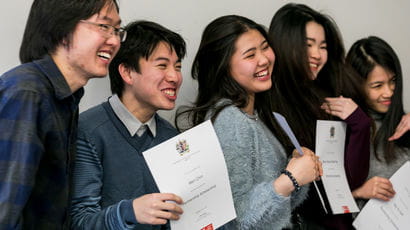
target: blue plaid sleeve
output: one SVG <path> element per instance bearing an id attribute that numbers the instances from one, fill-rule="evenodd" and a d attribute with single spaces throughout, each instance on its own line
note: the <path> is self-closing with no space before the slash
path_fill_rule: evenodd
<path id="1" fill-rule="evenodd" d="M 41 102 L 39 94 L 31 91 L 9 90 L 0 87 L 0 229 L 14 229 L 19 228 L 19 224 L 22 211 L 31 193 L 34 184 L 36 172 L 41 158 L 44 151 L 44 147 L 38 136 L 37 129 L 37 117 Z"/>

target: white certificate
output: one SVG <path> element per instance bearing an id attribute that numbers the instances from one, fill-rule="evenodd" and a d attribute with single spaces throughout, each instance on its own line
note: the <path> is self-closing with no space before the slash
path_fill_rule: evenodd
<path id="1" fill-rule="evenodd" d="M 361 211 L 353 223 L 357 230 L 371 230 L 375 229 L 382 230 L 406 230 L 410 229 L 410 181 L 409 177 L 410 173 L 410 163 L 408 160 L 390 179 L 391 182 L 396 193 L 392 199 L 387 202 L 376 199 L 370 199 Z"/>
<path id="2" fill-rule="evenodd" d="M 323 172 L 322 180 L 329 203 L 333 214 L 337 214 L 358 212 L 359 210 L 351 193 L 346 176 L 344 166 L 344 155 L 346 132 L 346 123 L 339 121 L 330 121 L 318 120 L 316 128 L 316 152 L 322 162 Z"/>
<path id="3" fill-rule="evenodd" d="M 179 196 L 183 199 L 184 203 L 181 207 L 184 211 L 179 220 L 170 222 L 172 230 L 210 230 L 218 228 L 236 217 L 226 164 L 219 142 L 213 127 L 210 121 L 207 121 L 163 143 L 143 152 L 144 157 L 159 188 L 160 192 L 165 193 L 173 193 Z"/>

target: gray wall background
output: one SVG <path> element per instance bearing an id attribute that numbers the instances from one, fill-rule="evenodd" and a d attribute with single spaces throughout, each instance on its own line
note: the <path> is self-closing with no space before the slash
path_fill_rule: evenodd
<path id="1" fill-rule="evenodd" d="M 196 96 L 196 82 L 191 80 L 190 67 L 198 46 L 203 29 L 210 21 L 220 16 L 230 14 L 237 14 L 245 16 L 268 27 L 273 15 L 279 8 L 290 1 L 282 0 L 176 0 L 119 0 L 120 6 L 120 14 L 124 24 L 139 19 L 151 20 L 159 23 L 181 34 L 187 42 L 187 56 L 183 61 L 183 72 L 184 80 L 177 101 L 177 106 L 193 102 Z M 308 1 L 298 0 L 292 2 L 298 2 L 306 4 L 313 8 L 329 15 L 335 20 L 343 36 L 347 52 L 353 42 L 365 36 L 374 35 L 381 37 L 391 44 L 397 53 L 401 61 L 404 77 L 404 100 L 406 112 L 410 112 L 410 44 L 410 31 L 408 23 L 410 19 L 410 1 L 406 0 L 387 1 L 383 0 L 312 0 Z M 0 74 L 19 64 L 18 53 L 27 17 L 32 0 L 15 0 L 4 3 L 0 9 L 0 29 L 1 33 L 0 54 Z M 80 105 L 81 111 L 105 101 L 110 94 L 108 78 L 91 80 L 87 85 L 85 95 Z M 174 111 L 160 112 L 166 119 L 173 121 Z"/>

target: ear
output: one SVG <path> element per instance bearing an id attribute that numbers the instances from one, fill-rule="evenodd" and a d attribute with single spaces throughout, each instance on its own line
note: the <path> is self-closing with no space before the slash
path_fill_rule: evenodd
<path id="1" fill-rule="evenodd" d="M 65 39 L 62 39 L 60 44 L 65 48 L 67 48 L 68 49 L 70 45 L 69 42 L 68 38 L 63 38 Z M 71 36 L 70 34 L 69 36 Z"/>
<path id="2" fill-rule="evenodd" d="M 123 80 L 126 84 L 131 85 L 132 83 L 132 72 L 135 72 L 130 69 L 131 68 L 126 67 L 123 63 L 118 66 L 118 70 Z"/>

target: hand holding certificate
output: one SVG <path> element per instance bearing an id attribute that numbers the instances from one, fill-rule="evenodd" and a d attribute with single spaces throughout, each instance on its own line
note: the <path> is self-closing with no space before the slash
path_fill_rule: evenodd
<path id="1" fill-rule="evenodd" d="M 399 230 L 409 229 L 410 223 L 410 181 L 408 177 L 410 174 L 410 163 L 408 160 L 390 179 L 396 193 L 392 199 L 387 202 L 376 199 L 372 199 L 368 201 L 353 223 L 355 228 L 361 230 L 371 230 L 375 229 L 388 230 L 392 229 Z"/>
<path id="2" fill-rule="evenodd" d="M 189 230 L 214 229 L 219 227 L 228 222 L 236 217 L 227 170 L 223 154 L 218 140 L 210 120 L 199 125 L 167 141 L 144 152 L 143 154 L 161 193 L 173 193 L 181 197 L 185 203 L 181 206 L 184 212 L 177 221 L 171 221 L 171 228 L 174 230 Z"/>

